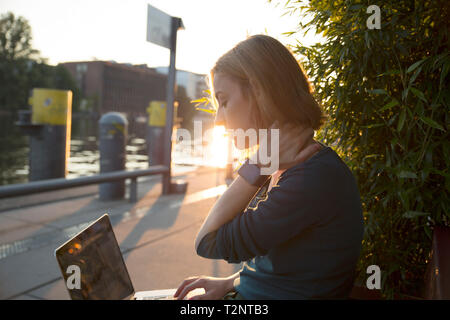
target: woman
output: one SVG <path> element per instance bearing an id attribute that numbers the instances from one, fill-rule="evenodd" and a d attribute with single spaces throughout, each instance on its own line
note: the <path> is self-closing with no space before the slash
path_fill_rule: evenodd
<path id="1" fill-rule="evenodd" d="M 239 170 L 237 177 L 212 208 L 199 231 L 195 241 L 196 252 L 201 256 L 214 259 L 223 259 L 231 263 L 245 262 L 241 270 L 228 278 L 217 278 L 197 276 L 186 279 L 179 287 L 174 296 L 182 300 L 188 292 L 196 288 L 204 288 L 206 293 L 193 299 L 346 299 L 353 285 L 355 268 L 360 252 L 363 233 L 362 207 L 356 182 L 350 170 L 330 147 L 313 139 L 313 133 L 323 124 L 325 117 L 317 102 L 313 98 L 310 85 L 302 69 L 290 51 L 275 39 L 264 35 L 256 35 L 242 41 L 218 60 L 210 73 L 210 82 L 213 101 L 218 104 L 216 121 L 225 125 L 227 129 L 260 129 L 279 128 L 279 169 L 267 176 L 262 175 L 261 164 L 256 157 L 245 163 Z"/>

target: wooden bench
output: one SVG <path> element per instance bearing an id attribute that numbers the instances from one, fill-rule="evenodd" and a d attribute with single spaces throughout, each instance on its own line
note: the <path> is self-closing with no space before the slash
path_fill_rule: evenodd
<path id="1" fill-rule="evenodd" d="M 450 300 L 450 227 L 434 227 L 431 257 L 431 259 L 427 267 L 427 270 L 425 276 L 425 289 L 424 298 L 431 300 Z"/>

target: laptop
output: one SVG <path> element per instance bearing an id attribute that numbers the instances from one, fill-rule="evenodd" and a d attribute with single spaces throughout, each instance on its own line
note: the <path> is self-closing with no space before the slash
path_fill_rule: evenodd
<path id="1" fill-rule="evenodd" d="M 135 292 L 127 269 L 113 230 L 108 214 L 105 214 L 55 250 L 55 255 L 71 299 L 76 300 L 177 300 L 173 296 L 177 289 L 156 290 Z M 205 292 L 202 287 L 189 292 L 185 299 Z"/>

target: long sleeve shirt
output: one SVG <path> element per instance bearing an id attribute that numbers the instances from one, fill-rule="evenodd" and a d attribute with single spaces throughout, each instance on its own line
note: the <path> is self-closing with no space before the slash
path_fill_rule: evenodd
<path id="1" fill-rule="evenodd" d="M 277 183 L 267 192 L 269 179 L 250 202 L 246 209 L 220 228 L 205 235 L 197 248 L 197 254 L 203 257 L 214 259 L 223 259 L 231 263 L 245 262 L 238 278 L 234 283 L 235 289 L 246 299 L 343 299 L 347 298 L 353 286 L 356 264 L 359 258 L 364 229 L 361 201 L 355 178 L 347 166 L 333 149 L 321 143 L 324 147 L 311 158 L 286 170 L 281 174 Z"/>

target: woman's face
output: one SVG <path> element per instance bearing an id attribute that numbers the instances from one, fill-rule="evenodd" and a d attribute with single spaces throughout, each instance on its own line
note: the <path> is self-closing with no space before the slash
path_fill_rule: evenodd
<path id="1" fill-rule="evenodd" d="M 217 101 L 219 102 L 219 108 L 216 115 L 215 125 L 224 125 L 226 129 L 233 130 L 242 129 L 244 132 L 251 128 L 255 128 L 254 121 L 252 117 L 252 103 L 242 95 L 241 89 L 238 82 L 228 75 L 221 73 L 214 74 L 214 89 Z M 234 134 L 234 143 L 236 147 L 240 147 L 237 144 L 237 138 Z M 246 142 L 245 148 L 249 147 L 247 140 Z"/>
<path id="2" fill-rule="evenodd" d="M 253 121 L 251 114 L 252 106 L 249 99 L 246 98 L 242 93 L 238 82 L 228 75 L 221 73 L 214 74 L 214 80 L 213 84 L 216 98 L 219 104 L 219 107 L 217 111 L 215 122 L 216 125 L 224 125 L 226 129 L 236 130 L 237 129 L 242 129 L 245 131 L 250 128 L 254 128 Z"/>

